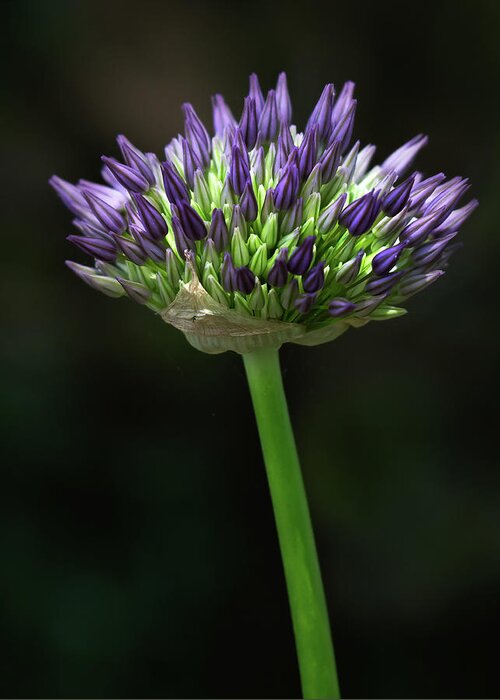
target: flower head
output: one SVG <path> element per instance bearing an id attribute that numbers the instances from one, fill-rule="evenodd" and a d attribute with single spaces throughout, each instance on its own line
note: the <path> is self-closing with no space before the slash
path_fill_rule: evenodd
<path id="1" fill-rule="evenodd" d="M 447 180 L 442 173 L 425 179 L 419 172 L 407 173 L 415 156 L 428 140 L 422 134 L 408 141 L 378 166 L 368 168 L 376 148 L 351 142 L 356 108 L 353 83 L 346 83 L 336 98 L 333 84 L 326 85 L 302 134 L 292 122 L 292 106 L 284 73 L 265 97 L 254 74 L 238 122 L 220 94 L 212 98 L 214 135 L 210 134 L 190 104 L 183 105 L 185 133 L 167 144 L 163 163 L 152 153 L 143 153 L 122 134 L 117 139 L 122 161 L 103 156 L 103 185 L 80 180 L 75 186 L 54 175 L 50 182 L 72 214 L 79 233 L 67 238 L 96 261 L 91 268 L 69 261 L 68 266 L 90 286 L 112 297 L 126 296 L 158 313 L 164 320 L 182 330 L 193 345 L 210 353 L 229 349 L 244 352 L 266 345 L 278 346 L 287 341 L 313 345 L 333 339 L 350 327 L 402 315 L 404 301 L 442 276 L 453 251 L 458 228 L 478 205 L 476 199 L 458 208 L 469 182 L 457 177 Z"/>

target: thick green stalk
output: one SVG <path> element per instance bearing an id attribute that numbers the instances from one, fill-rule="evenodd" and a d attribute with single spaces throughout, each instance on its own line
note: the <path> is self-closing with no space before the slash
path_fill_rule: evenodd
<path id="1" fill-rule="evenodd" d="M 243 357 L 260 437 L 272 500 L 287 585 L 304 698 L 339 698 L 340 694 L 326 603 L 310 517 L 296 447 L 281 376 L 278 350 L 264 349 L 245 354 Z"/>

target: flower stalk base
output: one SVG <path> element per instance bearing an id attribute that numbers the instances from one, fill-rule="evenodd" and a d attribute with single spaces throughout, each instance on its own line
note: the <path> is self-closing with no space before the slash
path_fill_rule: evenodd
<path id="1" fill-rule="evenodd" d="M 280 370 L 278 349 L 261 349 L 243 356 L 263 453 L 271 495 L 282 557 L 289 599 L 304 698 L 339 698 L 340 694 L 328 615 L 321 575 L 308 506 L 303 481 Z"/>

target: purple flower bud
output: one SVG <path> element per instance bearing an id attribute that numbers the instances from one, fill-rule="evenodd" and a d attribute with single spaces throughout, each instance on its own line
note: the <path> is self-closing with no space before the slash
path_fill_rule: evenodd
<path id="1" fill-rule="evenodd" d="M 73 243 L 87 254 L 105 262 L 114 262 L 116 259 L 116 246 L 114 242 L 100 237 L 93 238 L 74 235 L 68 235 L 67 240 Z"/>
<path id="2" fill-rule="evenodd" d="M 233 207 L 230 223 L 229 230 L 231 235 L 233 234 L 236 228 L 239 228 L 240 232 L 246 241 L 247 231 L 247 226 L 245 218 L 243 215 L 240 204 Z"/>
<path id="3" fill-rule="evenodd" d="M 288 157 L 294 147 L 294 141 L 290 129 L 290 125 L 280 122 L 279 137 L 280 137 L 285 151 Z"/>
<path id="4" fill-rule="evenodd" d="M 172 230 L 173 232 L 177 250 L 180 256 L 184 257 L 186 250 L 190 250 L 195 251 L 195 246 L 194 241 L 188 238 L 185 233 L 181 222 L 179 217 L 175 214 L 171 218 Z"/>
<path id="5" fill-rule="evenodd" d="M 303 198 L 307 200 L 310 195 L 314 193 L 320 193 L 321 187 L 322 185 L 321 164 L 317 163 L 313 168 L 311 172 L 306 180 L 302 189 L 302 194 Z"/>
<path id="6" fill-rule="evenodd" d="M 318 219 L 318 231 L 323 234 L 332 230 L 336 224 L 339 216 L 345 204 L 345 202 L 348 194 L 344 193 L 343 194 L 326 207 L 321 213 Z"/>
<path id="7" fill-rule="evenodd" d="M 254 174 L 257 186 L 264 184 L 265 172 L 265 158 L 264 149 L 265 148 L 261 147 L 255 150 L 252 162 L 252 170 Z"/>
<path id="8" fill-rule="evenodd" d="M 339 217 L 339 223 L 347 228 L 352 236 L 358 236 L 363 234 L 370 230 L 374 223 L 380 210 L 380 202 L 374 192 L 369 192 L 353 202 L 342 211 Z"/>
<path id="9" fill-rule="evenodd" d="M 300 185 L 299 171 L 296 165 L 292 163 L 285 167 L 281 178 L 274 191 L 274 202 L 276 207 L 281 210 L 287 210 L 297 197 Z"/>
<path id="10" fill-rule="evenodd" d="M 251 222 L 256 219 L 258 211 L 257 201 L 256 200 L 251 181 L 252 180 L 248 179 L 242 194 L 240 201 L 241 210 L 247 222 Z"/>
<path id="11" fill-rule="evenodd" d="M 186 184 L 174 167 L 172 163 L 167 160 L 162 163 L 162 172 L 165 191 L 168 199 L 172 203 L 183 201 L 190 202 L 190 196 Z"/>
<path id="12" fill-rule="evenodd" d="M 292 274 L 299 275 L 304 275 L 309 268 L 313 260 L 314 254 L 314 244 L 317 236 L 312 235 L 306 237 L 302 243 L 295 249 L 288 262 L 288 269 Z"/>
<path id="13" fill-rule="evenodd" d="M 362 317 L 368 316 L 384 302 L 388 295 L 388 293 L 382 293 L 382 294 L 368 298 L 356 303 L 356 315 Z"/>
<path id="14" fill-rule="evenodd" d="M 464 245 L 462 241 L 456 241 L 455 243 L 448 245 L 442 253 L 437 260 L 433 261 L 433 267 L 438 267 L 442 268 L 446 267 L 450 258 L 457 250 L 461 249 Z"/>
<path id="15" fill-rule="evenodd" d="M 448 181 L 444 181 L 437 186 L 432 194 L 427 198 L 424 209 L 435 208 L 450 195 L 454 193 L 458 190 L 468 186 L 468 179 L 463 179 L 459 177 L 455 177 Z"/>
<path id="16" fill-rule="evenodd" d="M 414 246 L 424 241 L 435 228 L 438 220 L 441 216 L 442 210 L 438 209 L 437 211 L 432 212 L 426 216 L 418 218 L 406 225 L 399 235 L 400 241 L 408 246 Z"/>
<path id="17" fill-rule="evenodd" d="M 78 219 L 74 219 L 72 222 L 73 224 L 84 236 L 95 237 L 95 236 L 110 239 L 112 240 L 113 234 L 109 233 L 103 229 L 101 224 L 95 219 L 96 223 Z"/>
<path id="18" fill-rule="evenodd" d="M 360 249 L 355 257 L 344 264 L 337 273 L 335 279 L 339 284 L 346 285 L 354 281 L 358 275 L 361 267 L 361 263 L 365 253 L 364 249 Z"/>
<path id="19" fill-rule="evenodd" d="M 107 166 L 119 183 L 128 190 L 132 192 L 143 192 L 149 189 L 149 184 L 145 177 L 139 172 L 130 166 L 122 164 L 115 159 L 110 157 L 102 156 L 101 159 Z"/>
<path id="20" fill-rule="evenodd" d="M 276 97 L 276 92 L 271 89 L 268 93 L 259 121 L 258 127 L 262 135 L 263 139 L 271 141 L 275 139 L 278 133 L 279 125 Z"/>
<path id="21" fill-rule="evenodd" d="M 384 199 L 382 207 L 385 214 L 392 217 L 395 216 L 403 210 L 407 203 L 415 180 L 415 175 L 412 176 L 395 187 Z"/>
<path id="22" fill-rule="evenodd" d="M 243 135 L 242 130 L 238 127 L 234 130 L 233 141 L 233 146 L 236 146 L 240 151 L 245 161 L 248 168 L 250 168 L 250 160 L 248 152 Z"/>
<path id="23" fill-rule="evenodd" d="M 397 271 L 378 278 L 371 279 L 365 286 L 365 292 L 374 296 L 377 296 L 385 293 L 391 290 L 400 280 L 405 273 L 405 271 Z"/>
<path id="24" fill-rule="evenodd" d="M 259 82 L 257 75 L 254 73 L 249 76 L 249 95 L 255 102 L 257 118 L 260 118 L 262 112 L 265 104 L 263 94 Z"/>
<path id="25" fill-rule="evenodd" d="M 303 198 L 299 197 L 285 214 L 281 223 L 280 228 L 281 233 L 286 235 L 301 225 L 303 216 Z"/>
<path id="26" fill-rule="evenodd" d="M 201 161 L 195 153 L 186 139 L 182 139 L 182 145 L 183 157 L 184 173 L 185 179 L 189 187 L 192 189 L 194 188 L 194 172 L 199 169 L 202 170 L 203 168 Z"/>
<path id="27" fill-rule="evenodd" d="M 120 252 L 121 252 L 132 262 L 138 265 L 143 265 L 147 258 L 147 256 L 141 246 L 136 242 L 126 237 L 117 235 L 115 239 L 116 244 Z"/>
<path id="28" fill-rule="evenodd" d="M 322 261 L 316 265 L 309 270 L 302 280 L 303 284 L 304 291 L 308 293 L 314 293 L 319 291 L 323 287 L 324 283 L 324 271 L 325 263 L 326 262 Z"/>
<path id="29" fill-rule="evenodd" d="M 331 128 L 331 123 L 334 98 L 334 88 L 333 84 L 327 84 L 324 88 L 307 124 L 307 129 L 316 125 L 318 129 L 318 137 L 319 141 L 324 141 L 328 138 Z"/>
<path id="30" fill-rule="evenodd" d="M 223 259 L 220 272 L 222 285 L 225 290 L 229 292 L 232 292 L 238 289 L 237 288 L 236 269 L 232 260 L 230 253 L 226 252 Z"/>
<path id="31" fill-rule="evenodd" d="M 302 179 L 307 178 L 316 163 L 317 157 L 317 127 L 313 126 L 310 130 L 307 131 L 301 144 L 298 151 L 299 169 L 300 176 Z"/>
<path id="32" fill-rule="evenodd" d="M 331 300 L 328 307 L 330 315 L 337 318 L 338 317 L 344 316 L 352 312 L 356 307 L 354 303 L 342 297 L 338 297 Z"/>
<path id="33" fill-rule="evenodd" d="M 79 179 L 77 186 L 81 193 L 88 192 L 98 197 L 117 210 L 123 209 L 128 199 L 128 193 L 122 187 L 120 191 L 108 186 L 93 182 L 83 179 Z M 85 206 L 88 210 L 88 206 L 85 201 Z"/>
<path id="34" fill-rule="evenodd" d="M 306 315 L 310 311 L 313 304 L 316 298 L 316 294 L 302 294 L 298 296 L 294 303 L 294 306 L 297 311 L 303 315 Z"/>
<path id="35" fill-rule="evenodd" d="M 356 100 L 352 100 L 350 105 L 338 123 L 333 128 L 328 140 L 328 144 L 338 141 L 340 145 L 340 152 L 343 153 L 347 148 L 351 140 L 354 126 L 355 115 L 357 103 Z"/>
<path id="36" fill-rule="evenodd" d="M 216 251 L 219 253 L 229 245 L 229 234 L 222 209 L 215 208 L 212 212 L 211 224 L 209 229 L 208 238 L 214 241 Z"/>
<path id="37" fill-rule="evenodd" d="M 469 181 L 458 176 L 454 177 L 447 181 L 443 181 L 436 186 L 431 196 L 427 199 L 426 204 L 427 205 L 431 204 L 437 197 L 444 193 L 452 192 L 456 187 Z"/>
<path id="38" fill-rule="evenodd" d="M 148 301 L 151 296 L 151 292 L 148 288 L 143 285 L 139 283 L 128 280 L 121 277 L 116 278 L 119 283 L 120 283 L 127 294 L 132 300 L 140 304 L 144 304 Z"/>
<path id="39" fill-rule="evenodd" d="M 104 227 L 106 229 L 118 234 L 123 232 L 126 227 L 126 222 L 122 215 L 111 206 L 101 199 L 90 193 L 84 192 L 84 196 L 94 215 Z"/>
<path id="40" fill-rule="evenodd" d="M 450 241 L 457 235 L 457 232 L 453 232 L 448 235 L 430 242 L 425 243 L 414 250 L 412 254 L 412 261 L 418 266 L 426 266 L 437 260 L 437 259 L 445 249 Z"/>
<path id="41" fill-rule="evenodd" d="M 352 104 L 355 85 L 352 81 L 348 81 L 343 85 L 342 89 L 334 103 L 331 120 L 332 126 L 336 126 L 341 120 Z"/>
<path id="42" fill-rule="evenodd" d="M 250 97 L 246 97 L 244 103 L 244 109 L 240 120 L 239 127 L 241 131 L 243 139 L 248 150 L 252 150 L 255 145 L 257 137 L 257 117 L 255 101 Z"/>
<path id="43" fill-rule="evenodd" d="M 137 207 L 141 221 L 146 232 L 155 240 L 161 240 L 168 234 L 168 228 L 165 220 L 155 207 L 145 198 L 141 195 L 136 193 L 132 193 L 132 197 Z"/>
<path id="44" fill-rule="evenodd" d="M 386 172 L 393 170 L 397 172 L 399 176 L 406 170 L 413 161 L 418 152 L 427 144 L 428 140 L 426 136 L 419 134 L 392 153 L 382 164 L 381 169 Z"/>
<path id="45" fill-rule="evenodd" d="M 133 224 L 143 229 L 143 224 L 138 212 L 137 211 L 135 205 L 134 206 L 131 200 L 125 205 L 125 209 L 127 217 L 128 225 Z"/>
<path id="46" fill-rule="evenodd" d="M 174 138 L 165 146 L 164 151 L 166 159 L 170 161 L 174 159 L 182 160 L 182 142 L 183 138 L 180 134 L 175 138 Z"/>
<path id="47" fill-rule="evenodd" d="M 81 192 L 78 187 L 66 181 L 59 177 L 54 175 L 49 179 L 49 183 L 54 189 L 67 208 L 74 214 L 79 217 L 86 217 L 86 215 L 90 213 L 88 203 Z"/>
<path id="48" fill-rule="evenodd" d="M 447 233 L 454 230 L 457 230 L 477 207 L 479 203 L 475 198 L 466 205 L 452 212 L 433 232 L 433 236 L 436 236 Z"/>
<path id="49" fill-rule="evenodd" d="M 219 137 L 221 137 L 226 127 L 235 128 L 237 123 L 230 109 L 225 102 L 224 98 L 219 93 L 212 97 L 213 122 L 215 134 Z"/>
<path id="50" fill-rule="evenodd" d="M 436 222 L 436 226 L 443 222 L 465 193 L 470 187 L 467 181 L 464 181 L 451 189 L 451 190 L 442 193 L 433 199 L 429 205 L 426 203 L 423 208 L 424 215 L 437 210 L 439 207 L 441 214 Z"/>
<path id="51" fill-rule="evenodd" d="M 416 183 L 412 189 L 409 206 L 411 210 L 419 211 L 420 207 L 434 191 L 439 183 L 445 179 L 444 173 L 440 173 L 436 175 Z"/>
<path id="52" fill-rule="evenodd" d="M 150 259 L 156 262 L 164 263 L 165 255 L 165 243 L 161 240 L 155 240 L 141 227 L 134 225 L 130 225 L 129 229 L 134 238 Z"/>
<path id="53" fill-rule="evenodd" d="M 261 213 L 261 217 L 262 223 L 265 223 L 270 213 L 275 212 L 274 193 L 274 189 L 267 189 L 266 193 L 262 207 Z"/>
<path id="54" fill-rule="evenodd" d="M 184 232 L 188 239 L 193 240 L 201 240 L 207 236 L 207 229 L 205 223 L 197 212 L 189 205 L 186 202 L 182 201 L 177 204 L 179 213 L 179 218 Z"/>
<path id="55" fill-rule="evenodd" d="M 278 77 L 276 89 L 276 98 L 278 114 L 280 121 L 286 124 L 290 124 L 292 115 L 292 106 L 290 96 L 288 90 L 286 72 L 281 72 Z"/>
<path id="56" fill-rule="evenodd" d="M 355 182 L 359 182 L 363 178 L 367 171 L 373 157 L 376 151 L 376 146 L 369 144 L 360 150 L 356 160 L 356 163 L 354 171 L 353 176 Z"/>
<path id="57" fill-rule="evenodd" d="M 267 279 L 268 283 L 275 287 L 283 287 L 286 283 L 288 279 L 288 271 L 286 262 L 286 258 L 288 253 L 288 249 L 281 249 L 275 261 L 269 272 Z"/>
<path id="58" fill-rule="evenodd" d="M 107 165 L 104 165 L 101 170 L 101 175 L 103 180 L 112 188 L 122 192 L 128 197 L 129 192 L 117 179 L 113 173 Z"/>
<path id="59" fill-rule="evenodd" d="M 372 260 L 372 269 L 374 274 L 380 277 L 385 275 L 392 269 L 399 259 L 405 247 L 405 244 L 399 244 L 388 248 L 378 253 Z"/>
<path id="60" fill-rule="evenodd" d="M 125 163 L 136 170 L 148 181 L 149 185 L 155 185 L 155 177 L 152 169 L 148 161 L 147 156 L 138 149 L 123 135 L 118 135 L 117 142 L 122 154 Z"/>
<path id="61" fill-rule="evenodd" d="M 73 272 L 83 281 L 92 288 L 112 298 L 118 298 L 123 296 L 123 290 L 114 277 L 105 276 L 100 274 L 97 269 L 92 268 L 67 260 L 65 263 L 69 269 Z"/>
<path id="62" fill-rule="evenodd" d="M 247 180 L 250 179 L 250 173 L 247 161 L 243 155 L 242 151 L 237 146 L 233 146 L 232 151 L 230 168 L 229 173 L 231 184 L 235 193 L 241 196 L 246 185 Z"/>
<path id="63" fill-rule="evenodd" d="M 207 168 L 210 163 L 210 151 L 205 140 L 197 131 L 193 122 L 189 116 L 185 119 L 185 135 L 186 139 L 189 143 L 194 154 L 201 164 L 203 168 Z"/>
<path id="64" fill-rule="evenodd" d="M 282 137 L 281 130 L 278 139 L 276 153 L 273 166 L 273 176 L 276 177 L 280 171 L 284 168 L 288 160 L 290 152 L 288 149 L 285 139 Z"/>
<path id="65" fill-rule="evenodd" d="M 429 273 L 419 274 L 415 274 L 411 276 L 405 276 L 400 285 L 400 293 L 405 296 L 410 296 L 421 291 L 435 281 L 440 277 L 445 274 L 443 270 L 435 270 Z"/>
<path id="66" fill-rule="evenodd" d="M 203 149 L 209 153 L 211 149 L 211 140 L 207 130 L 190 103 L 184 103 L 182 107 L 185 117 L 185 124 L 190 126 L 190 131 L 192 131 L 200 145 L 203 144 Z"/>
<path id="67" fill-rule="evenodd" d="M 324 152 L 321 157 L 320 161 L 322 172 L 322 180 L 324 184 L 328 183 L 334 177 L 340 163 L 341 149 L 341 145 L 339 141 L 333 141 Z"/>
<path id="68" fill-rule="evenodd" d="M 247 267 L 243 266 L 236 269 L 235 286 L 237 291 L 239 291 L 244 294 L 249 294 L 254 290 L 256 278 L 254 273 Z"/>
<path id="69" fill-rule="evenodd" d="M 227 204 L 228 205 L 233 206 L 236 200 L 235 194 L 234 193 L 230 181 L 230 177 L 227 173 L 224 183 L 223 187 L 221 191 L 220 200 L 220 206 L 223 207 Z"/>

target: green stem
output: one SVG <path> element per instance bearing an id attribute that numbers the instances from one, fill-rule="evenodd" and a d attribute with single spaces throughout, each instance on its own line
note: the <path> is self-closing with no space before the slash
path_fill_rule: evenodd
<path id="1" fill-rule="evenodd" d="M 243 355 L 266 467 L 287 585 L 304 698 L 339 698 L 340 694 L 327 609 L 312 527 L 298 457 L 281 376 L 278 351 L 271 349 L 264 349 Z"/>

